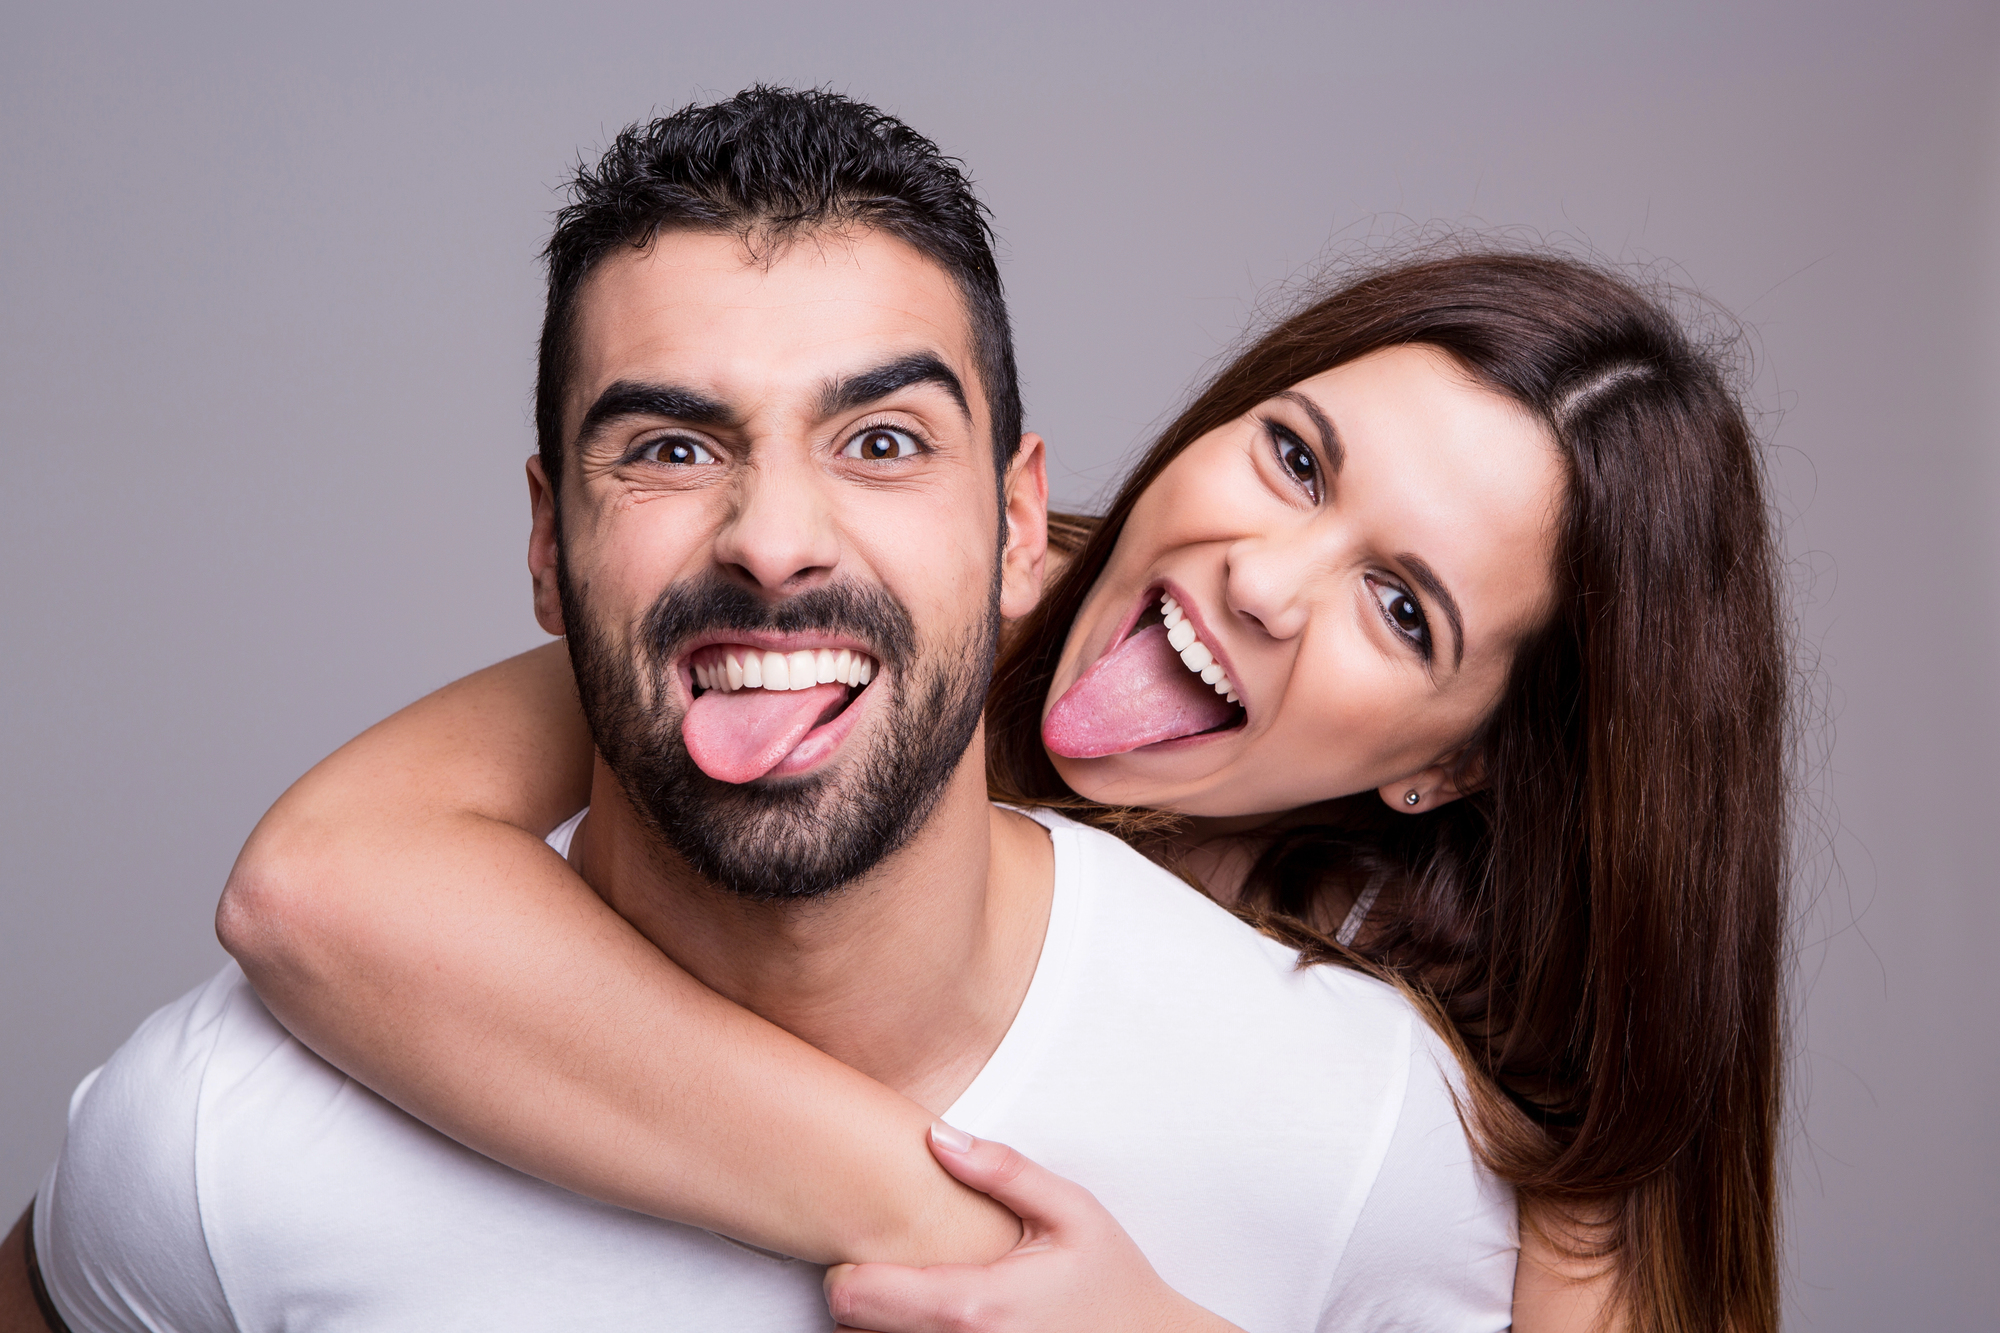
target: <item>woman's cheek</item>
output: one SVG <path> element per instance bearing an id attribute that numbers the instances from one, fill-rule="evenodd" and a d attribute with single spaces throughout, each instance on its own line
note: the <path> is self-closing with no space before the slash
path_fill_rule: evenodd
<path id="1" fill-rule="evenodd" d="M 1299 691 L 1287 703 L 1270 735 L 1273 751 L 1259 757 L 1275 770 L 1298 776 L 1302 804 L 1337 798 L 1380 785 L 1372 777 L 1384 766 L 1386 742 L 1395 729 L 1396 706 L 1377 691 L 1364 668 L 1328 662 L 1321 677 L 1324 687 Z"/>

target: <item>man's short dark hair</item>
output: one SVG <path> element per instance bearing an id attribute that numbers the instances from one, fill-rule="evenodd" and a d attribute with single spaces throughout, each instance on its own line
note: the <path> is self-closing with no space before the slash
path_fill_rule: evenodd
<path id="1" fill-rule="evenodd" d="M 835 93 L 756 86 L 715 104 L 688 106 L 666 117 L 625 128 L 594 167 L 579 166 L 547 247 L 548 296 L 540 347 L 536 408 L 539 455 L 552 488 L 562 476 L 562 407 L 575 363 L 574 307 L 583 281 L 600 260 L 621 246 L 644 247 L 661 231 L 678 229 L 739 234 L 759 246 L 782 245 L 792 238 L 824 228 L 867 227 L 895 236 L 939 264 L 955 280 L 967 307 L 980 374 L 988 404 L 996 469 L 1001 475 L 1019 443 L 1022 415 L 1011 335 L 986 208 L 976 197 L 960 163 L 893 116 Z"/>

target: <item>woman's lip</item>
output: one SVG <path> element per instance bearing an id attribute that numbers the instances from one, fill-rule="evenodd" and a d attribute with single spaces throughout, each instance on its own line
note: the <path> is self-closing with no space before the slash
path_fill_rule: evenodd
<path id="1" fill-rule="evenodd" d="M 1190 748 L 1202 743 L 1226 740 L 1240 735 L 1245 729 L 1244 723 L 1185 736 L 1176 737 L 1142 746 L 1127 753 L 1153 752 L 1181 748 Z"/>
<path id="2" fill-rule="evenodd" d="M 1230 684 L 1234 689 L 1247 717 L 1249 711 L 1244 683 L 1218 637 L 1208 627 L 1197 602 L 1175 581 L 1163 578 L 1156 582 L 1156 588 L 1172 597 L 1192 626 L 1197 638 L 1221 667 Z M 1206 735 L 1220 733 L 1200 733 Z"/>
<path id="3" fill-rule="evenodd" d="M 1070 688 L 1102 658 L 1114 650 L 1130 636 L 1135 625 L 1156 596 L 1155 585 L 1150 584 L 1129 609 L 1115 630 L 1089 659 L 1078 661 L 1074 673 L 1059 691 L 1052 689 L 1042 703 L 1042 717 L 1046 717 L 1063 693 Z"/>
<path id="4" fill-rule="evenodd" d="M 1089 662 L 1082 664 L 1082 670 L 1086 671 L 1100 659 L 1113 651 L 1130 637 L 1138 621 L 1150 606 L 1154 605 L 1157 598 L 1156 586 L 1149 585 L 1127 612 L 1115 631 Z"/>
<path id="5" fill-rule="evenodd" d="M 1149 751 L 1219 739 L 1244 731 L 1249 723 L 1249 708 L 1242 680 L 1233 669 L 1233 665 L 1208 632 L 1205 620 L 1183 586 L 1168 577 L 1150 582 L 1097 654 L 1079 665 L 1077 675 L 1064 686 L 1065 691 L 1098 661 L 1128 639 L 1138 621 L 1149 608 L 1157 608 L 1161 592 L 1171 595 L 1193 625 L 1198 639 L 1208 648 L 1236 691 L 1245 718 L 1241 724 L 1141 746 L 1139 750 Z M 1052 690 L 1041 710 L 1045 719 L 1062 693 Z"/>

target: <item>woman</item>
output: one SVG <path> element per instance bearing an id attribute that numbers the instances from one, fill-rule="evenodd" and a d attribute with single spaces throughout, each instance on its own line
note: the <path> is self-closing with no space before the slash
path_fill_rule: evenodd
<path id="1" fill-rule="evenodd" d="M 1387 267 L 1345 284 L 1258 338 L 1169 427 L 1098 522 L 1073 525 L 1075 556 L 1002 655 L 988 708 L 993 790 L 1120 830 L 1316 960 L 1366 967 L 1406 983 L 1456 1036 L 1471 1075 L 1468 1120 L 1487 1165 L 1518 1191 L 1524 1222 L 1517 1328 L 1774 1329 L 1779 939 L 1785 867 L 1785 665 L 1773 551 L 1755 442 L 1715 360 L 1629 282 L 1563 258 L 1472 253 Z M 224 896 L 222 934 L 274 1010 L 315 1048 L 424 1119 L 494 1157 L 577 1190 L 812 1259 L 965 1259 L 1008 1249 L 1014 1218 L 934 1175 L 916 1145 L 931 1116 L 703 990 L 610 914 L 538 839 L 583 802 L 590 753 L 562 662 L 547 648 L 454 685 L 359 738 L 288 793 L 252 838 Z M 833 1272 L 835 1312 L 872 1328 L 947 1327 L 921 1312 L 997 1291 L 1009 1309 L 1062 1309 L 1066 1282 L 1118 1287 L 1140 1327 L 1174 1300 L 1100 1209 L 982 1144 L 961 1152 L 945 1134 L 937 1159 L 1054 1235 L 994 1266 L 922 1274 L 871 1264 Z"/>

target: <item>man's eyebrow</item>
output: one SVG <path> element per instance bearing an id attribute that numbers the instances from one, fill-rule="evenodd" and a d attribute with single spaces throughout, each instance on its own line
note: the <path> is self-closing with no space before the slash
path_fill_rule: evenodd
<path id="1" fill-rule="evenodd" d="M 1337 476 L 1344 464 L 1344 448 L 1332 423 L 1320 406 L 1308 396 L 1294 389 L 1288 389 L 1275 396 L 1296 405 L 1307 415 L 1316 429 L 1326 459 L 1325 467 L 1328 476 Z"/>
<path id="2" fill-rule="evenodd" d="M 1462 665 L 1464 649 L 1464 633 L 1461 613 L 1448 588 L 1427 563 L 1414 554 L 1405 553 L 1398 556 L 1397 561 L 1428 596 L 1441 606 L 1451 627 L 1455 646 L 1454 672 Z"/>
<path id="3" fill-rule="evenodd" d="M 819 402 L 819 415 L 823 418 L 868 405 L 902 389 L 920 384 L 935 384 L 949 393 L 970 425 L 971 416 L 967 397 L 959 377 L 935 354 L 915 352 L 870 369 L 828 381 L 822 390 Z"/>
<path id="4" fill-rule="evenodd" d="M 695 425 L 727 425 L 733 418 L 723 404 L 694 390 L 668 384 L 621 380 L 609 385 L 588 408 L 579 427 L 577 442 L 580 446 L 593 442 L 612 421 L 633 417 L 663 417 Z"/>

